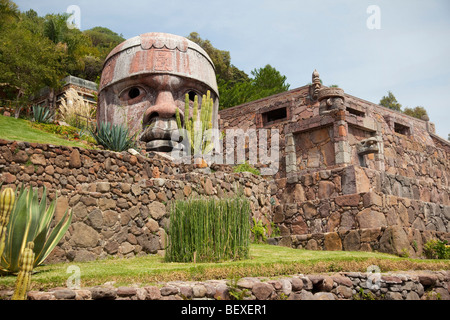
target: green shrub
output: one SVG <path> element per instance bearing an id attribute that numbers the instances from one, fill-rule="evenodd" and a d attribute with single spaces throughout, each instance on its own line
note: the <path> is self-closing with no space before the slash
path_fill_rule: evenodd
<path id="1" fill-rule="evenodd" d="M 92 135 L 98 144 L 104 147 L 109 150 L 120 152 L 126 150 L 135 146 L 135 135 L 131 136 L 129 134 L 128 128 L 124 127 L 120 125 L 115 125 L 108 123 L 103 122 L 98 125 L 95 132 L 91 131 Z"/>
<path id="2" fill-rule="evenodd" d="M 429 259 L 450 259 L 450 247 L 447 240 L 441 241 L 436 239 L 432 239 L 432 240 L 427 241 L 425 245 L 424 246 L 424 252 L 425 256 Z"/>
<path id="3" fill-rule="evenodd" d="M 48 123 L 33 123 L 33 127 L 43 131 L 51 133 L 56 134 L 64 138 L 71 140 L 83 140 L 89 143 L 95 144 L 96 140 L 94 139 L 89 131 L 81 129 L 71 126 L 65 126 L 56 124 Z"/>
<path id="4" fill-rule="evenodd" d="M 257 243 L 261 243 L 266 241 L 267 239 L 267 235 L 266 237 L 267 232 L 267 228 L 260 219 L 258 222 L 254 217 L 253 219 L 253 225 L 251 229 L 252 234 L 255 242 Z"/>
<path id="5" fill-rule="evenodd" d="M 260 175 L 260 171 L 249 164 L 250 163 L 245 162 L 244 163 L 237 165 L 233 168 L 233 171 L 237 173 L 242 172 L 249 172 L 256 175 Z"/>
<path id="6" fill-rule="evenodd" d="M 47 107 L 40 106 L 36 105 L 35 104 L 32 108 L 34 121 L 40 123 L 49 123 L 53 121 L 54 113 L 52 113 L 50 109 Z"/>
<path id="7" fill-rule="evenodd" d="M 169 262 L 193 262 L 221 261 L 231 259 L 236 260 L 248 258 L 249 252 L 250 224 L 250 201 L 244 197 L 235 196 L 234 198 L 217 200 L 213 199 L 192 199 L 184 201 L 179 200 L 173 203 L 170 214 L 170 226 L 168 232 L 168 245 L 164 259 Z"/>

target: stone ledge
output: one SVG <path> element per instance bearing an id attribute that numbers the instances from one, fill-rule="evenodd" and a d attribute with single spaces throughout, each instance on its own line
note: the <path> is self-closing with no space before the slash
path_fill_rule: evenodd
<path id="1" fill-rule="evenodd" d="M 226 280 L 210 280 L 201 282 L 183 281 L 176 281 L 164 283 L 157 286 L 140 286 L 115 287 L 110 283 L 100 286 L 76 289 L 56 288 L 45 291 L 28 291 L 28 300 L 232 300 L 236 295 L 241 297 L 245 300 L 361 300 L 365 299 L 388 300 L 450 300 L 450 271 L 405 271 L 403 272 L 376 273 L 370 272 L 343 272 L 332 274 L 314 274 L 306 275 L 300 274 L 273 279 L 257 277 L 246 277 L 232 283 Z M 13 290 L 2 290 L 0 294 L 0 298 L 9 300 L 13 294 Z"/>

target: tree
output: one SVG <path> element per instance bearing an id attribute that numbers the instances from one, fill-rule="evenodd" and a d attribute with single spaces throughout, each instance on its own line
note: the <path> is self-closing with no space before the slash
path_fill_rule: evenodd
<path id="1" fill-rule="evenodd" d="M 380 105 L 393 110 L 400 111 L 401 111 L 402 104 L 398 103 L 395 97 L 391 91 L 388 91 L 388 96 L 383 96 L 383 97 L 380 101 Z"/>
<path id="2" fill-rule="evenodd" d="M 0 0 L 0 29 L 2 29 L 4 25 L 14 22 L 18 17 L 19 15 L 19 11 L 17 5 L 13 2 L 9 0 Z"/>
<path id="3" fill-rule="evenodd" d="M 254 69 L 251 73 L 254 77 L 252 85 L 255 89 L 254 98 L 259 99 L 260 97 L 264 97 L 286 91 L 289 89 L 290 85 L 286 83 L 287 77 L 283 75 L 269 64 L 267 64 L 264 68 Z"/>
<path id="4" fill-rule="evenodd" d="M 287 78 L 274 68 L 268 64 L 263 68 L 255 69 L 250 73 L 255 77 L 245 81 L 236 82 L 226 81 L 220 79 L 218 83 L 219 87 L 220 101 L 220 109 L 224 109 L 263 98 L 269 96 L 289 90 L 290 85 L 286 82 Z"/>
<path id="5" fill-rule="evenodd" d="M 47 86 L 55 88 L 59 85 L 59 80 L 64 74 L 62 61 L 64 60 L 65 53 L 48 39 L 30 31 L 19 21 L 4 26 L 0 31 L 0 71 L 0 83 L 6 83 L 12 88 L 18 88 L 18 90 L 13 92 L 9 92 L 8 100 L 15 100 L 16 108 L 16 116 L 29 97 L 43 87 Z"/>
<path id="6" fill-rule="evenodd" d="M 429 119 L 428 116 L 427 112 L 424 107 L 420 106 L 418 106 L 414 108 L 410 108 L 406 107 L 403 112 L 405 114 L 422 120 Z"/>
<path id="7" fill-rule="evenodd" d="M 220 50 L 214 47 L 209 40 L 203 40 L 197 32 L 191 32 L 187 38 L 202 47 L 210 57 L 214 64 L 216 70 L 216 74 L 218 78 L 224 81 L 230 81 L 234 83 L 239 82 L 245 81 L 249 79 L 248 75 L 243 71 L 237 68 L 231 64 L 231 57 L 229 51 Z"/>

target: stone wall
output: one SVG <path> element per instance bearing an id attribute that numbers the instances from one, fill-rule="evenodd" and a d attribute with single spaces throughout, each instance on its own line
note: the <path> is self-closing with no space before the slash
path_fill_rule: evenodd
<path id="1" fill-rule="evenodd" d="M 194 300 L 233 300 L 233 294 L 247 300 L 450 300 L 450 275 L 448 271 L 432 272 L 428 271 L 379 273 L 375 273 L 363 272 L 346 272 L 324 275 L 311 274 L 307 275 L 301 274 L 279 278 L 241 278 L 234 284 L 226 280 L 212 280 L 201 282 L 174 281 L 154 286 L 138 287 L 140 286 L 116 287 L 109 285 L 77 289 L 57 288 L 46 291 L 29 291 L 28 300 Z M 13 291 L 0 291 L 0 297 L 7 300 L 12 296 Z"/>
<path id="2" fill-rule="evenodd" d="M 343 94 L 345 111 L 341 116 L 321 110 L 322 106 L 318 101 L 311 98 L 311 87 L 306 86 L 221 111 L 219 125 L 222 130 L 237 128 L 244 130 L 263 128 L 280 130 L 280 171 L 274 178 L 286 178 L 286 138 L 289 133 L 294 135 L 296 156 L 295 165 L 301 174 L 316 170 L 330 169 L 337 164 L 362 165 L 357 153 L 357 144 L 363 140 L 372 137 L 379 137 L 381 149 L 378 155 L 368 154 L 364 156 L 364 166 L 397 175 L 413 178 L 420 178 L 427 181 L 432 180 L 448 187 L 450 176 L 450 143 L 435 135 L 433 124 L 428 121 L 418 119 L 347 94 Z M 264 114 L 282 108 L 287 108 L 286 117 L 276 121 L 268 122 L 264 121 Z M 348 152 L 348 157 L 341 158 L 340 152 Z M 335 125 L 344 121 L 344 125 Z"/>
<path id="3" fill-rule="evenodd" d="M 412 257 L 421 257 L 424 243 L 434 237 L 443 240 L 450 240 L 450 209 L 447 189 L 435 186 L 433 182 L 419 183 L 417 179 L 411 179 L 357 166 L 324 170 L 299 176 L 296 183 L 289 184 L 285 178 L 276 180 L 276 197 L 279 201 L 275 207 L 272 221 L 280 228 L 281 236 L 271 240 L 271 243 L 298 248 L 326 250 L 352 250 L 379 251 L 401 255 L 406 254 Z"/>
<path id="4" fill-rule="evenodd" d="M 171 161 L 154 153 L 151 159 L 140 155 L 132 155 L 127 152 L 122 153 L 0 140 L 0 181 L 4 182 L 4 186 L 17 186 L 23 183 L 39 188 L 41 193 L 44 186 L 48 189 L 48 197 L 53 200 L 58 193 L 57 207 L 55 215 L 58 222 L 67 208 L 73 209 L 73 219 L 67 233 L 49 257 L 47 262 L 73 261 L 85 261 L 105 258 L 109 256 L 129 257 L 146 254 L 155 254 L 165 248 L 165 229 L 169 224 L 169 207 L 174 200 L 200 196 L 223 198 L 241 192 L 250 199 L 253 216 L 257 219 L 268 223 L 271 216 L 272 206 L 270 181 L 248 173 L 231 173 L 228 167 L 215 167 L 218 171 L 205 173 L 201 170 L 194 169 L 193 165 L 176 165 Z"/>

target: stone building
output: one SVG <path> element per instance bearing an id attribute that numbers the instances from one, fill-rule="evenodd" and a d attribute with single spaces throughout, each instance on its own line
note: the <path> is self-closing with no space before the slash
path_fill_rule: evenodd
<path id="1" fill-rule="evenodd" d="M 282 236 L 272 241 L 295 247 L 322 248 L 333 250 L 377 250 L 416 255 L 422 250 L 422 245 L 431 231 L 440 233 L 448 239 L 450 230 L 449 182 L 450 176 L 450 143 L 435 134 L 434 125 L 426 119 L 417 119 L 347 94 L 342 89 L 322 87 L 318 72 L 314 71 L 311 84 L 289 91 L 231 108 L 219 111 L 221 129 L 278 129 L 280 134 L 280 168 L 274 177 L 277 185 L 277 206 L 271 219 L 280 229 Z M 253 148 L 247 144 L 248 150 Z"/>
<path id="2" fill-rule="evenodd" d="M 43 106 L 48 106 L 54 108 L 59 106 L 66 92 L 70 89 L 74 89 L 83 100 L 90 105 L 94 107 L 96 104 L 95 95 L 97 94 L 98 86 L 95 82 L 90 81 L 73 76 L 70 75 L 61 80 L 62 84 L 61 89 L 56 91 L 48 87 L 41 89 L 32 100 L 33 104 Z"/>

